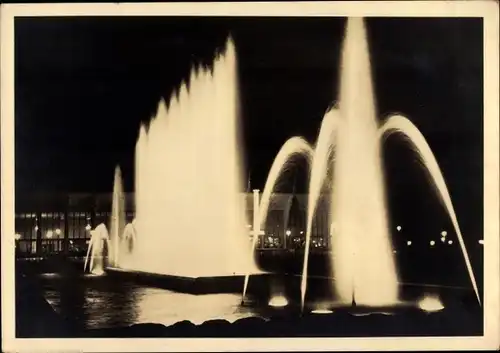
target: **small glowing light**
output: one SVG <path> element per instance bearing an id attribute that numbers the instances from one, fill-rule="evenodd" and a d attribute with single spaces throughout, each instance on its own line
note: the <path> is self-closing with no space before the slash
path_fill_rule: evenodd
<path id="1" fill-rule="evenodd" d="M 46 236 L 46 237 L 50 239 L 51 238 L 53 237 L 53 232 L 54 231 L 51 230 L 47 231 Z"/>
<path id="2" fill-rule="evenodd" d="M 61 234 L 61 230 L 60 229 L 56 229 L 55 232 L 58 236 L 59 235 Z"/>
<path id="3" fill-rule="evenodd" d="M 34 229 L 36 231 L 38 231 L 39 227 L 37 226 L 35 226 Z"/>
<path id="4" fill-rule="evenodd" d="M 447 236 L 447 231 L 444 231 L 444 229 L 441 233 L 442 236 L 445 237 Z"/>
<path id="5" fill-rule="evenodd" d="M 250 224 L 247 225 L 248 228 L 252 228 L 252 225 Z"/>
<path id="6" fill-rule="evenodd" d="M 71 240 L 68 242 L 72 245 L 73 245 L 73 241 Z"/>
<path id="7" fill-rule="evenodd" d="M 426 295 L 425 297 L 420 300 L 419 299 L 418 305 L 421 310 L 428 312 L 436 312 L 441 310 L 445 308 L 444 307 L 442 303 L 438 297 L 433 295 Z"/>
<path id="8" fill-rule="evenodd" d="M 484 244 L 484 240 L 482 239 L 481 239 L 477 242 L 482 245 Z"/>
<path id="9" fill-rule="evenodd" d="M 448 242 L 449 245 L 453 244 L 453 242 L 454 241 L 450 240 Z"/>
<path id="10" fill-rule="evenodd" d="M 434 246 L 435 245 L 435 241 L 433 240 L 430 241 L 430 246 Z"/>
<path id="11" fill-rule="evenodd" d="M 91 230 L 91 227 L 88 223 L 85 228 L 87 231 Z"/>
<path id="12" fill-rule="evenodd" d="M 412 241 L 408 240 L 410 241 L 407 241 L 407 246 L 411 246 L 412 245 Z"/>
<path id="13" fill-rule="evenodd" d="M 303 234 L 304 232 L 305 231 L 300 231 L 300 234 Z"/>
<path id="14" fill-rule="evenodd" d="M 311 313 L 316 314 L 330 314 L 334 311 L 327 309 L 315 309 L 317 310 L 312 310 Z"/>
<path id="15" fill-rule="evenodd" d="M 285 232 L 287 236 L 290 236 L 291 235 L 291 231 L 290 230 L 286 230 L 286 232 Z"/>
<path id="16" fill-rule="evenodd" d="M 21 235 L 18 233 L 16 233 L 15 236 L 15 240 L 20 240 L 21 239 Z"/>
<path id="17" fill-rule="evenodd" d="M 443 236 L 441 239 L 441 243 L 442 241 L 444 243 L 446 240 L 445 236 L 444 238 Z"/>
<path id="18" fill-rule="evenodd" d="M 401 231 L 402 227 L 398 225 L 396 228 L 398 232 Z"/>
<path id="19" fill-rule="evenodd" d="M 393 250 L 393 253 L 396 254 L 397 252 L 397 250 Z"/>
<path id="20" fill-rule="evenodd" d="M 86 240 L 86 241 L 87 246 L 90 242 L 90 240 Z"/>
<path id="21" fill-rule="evenodd" d="M 288 301 L 285 296 L 279 295 L 274 297 L 269 301 L 269 306 L 276 307 L 283 307 L 287 305 L 288 305 Z"/>

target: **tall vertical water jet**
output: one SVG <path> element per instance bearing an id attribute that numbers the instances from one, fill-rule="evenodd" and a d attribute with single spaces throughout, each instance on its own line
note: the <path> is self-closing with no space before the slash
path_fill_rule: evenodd
<path id="1" fill-rule="evenodd" d="M 395 304 L 398 300 L 398 283 L 388 226 L 380 143 L 378 136 L 378 129 L 368 46 L 363 18 L 348 18 L 342 52 L 340 73 L 339 120 L 338 125 L 332 197 L 332 223 L 335 223 L 335 232 L 332 237 L 332 258 L 335 277 L 334 285 L 339 301 L 350 305 L 355 294 L 356 303 L 369 306 L 382 306 Z"/>
<path id="2" fill-rule="evenodd" d="M 389 118 L 380 129 L 380 137 L 386 137 L 393 133 L 399 133 L 406 137 L 411 144 L 425 168 L 440 200 L 446 209 L 451 220 L 457 236 L 465 262 L 469 277 L 479 303 L 481 303 L 481 301 L 476 281 L 470 260 L 466 248 L 449 192 L 442 173 L 438 164 L 425 138 L 414 124 L 409 120 L 402 116 L 396 115 Z"/>
<path id="3" fill-rule="evenodd" d="M 136 147 L 136 228 L 137 236 L 131 256 L 132 269 L 155 273 L 192 277 L 244 274 L 257 271 L 254 261 L 248 256 L 249 246 L 244 205 L 241 195 L 242 187 L 238 115 L 239 107 L 235 48 L 230 38 L 226 45 L 225 51 L 215 58 L 212 72 L 202 69 L 191 74 L 189 85 L 181 84 L 177 94 L 171 97 L 168 107 L 161 101 L 156 115 L 151 121 L 147 130 L 141 127 Z"/>
<path id="4" fill-rule="evenodd" d="M 110 224 L 110 243 L 111 247 L 109 257 L 109 261 L 111 265 L 116 267 L 119 266 L 120 239 L 125 226 L 125 204 L 121 171 L 119 165 L 115 169 L 112 202 L 112 210 Z"/>

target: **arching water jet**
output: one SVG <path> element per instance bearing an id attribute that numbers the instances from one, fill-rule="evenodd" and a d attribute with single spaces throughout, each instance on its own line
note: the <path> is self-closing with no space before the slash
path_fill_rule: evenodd
<path id="1" fill-rule="evenodd" d="M 338 113 L 334 108 L 326 113 L 321 126 L 315 148 L 309 180 L 307 211 L 306 236 L 301 283 L 301 308 L 304 308 L 308 274 L 308 264 L 310 248 L 312 225 L 319 197 L 322 190 L 328 173 L 328 169 L 331 165 L 331 159 L 335 146 L 335 135 L 338 122 Z"/>
<path id="2" fill-rule="evenodd" d="M 287 170 L 287 166 L 292 162 L 294 157 L 298 156 L 306 159 L 309 167 L 313 156 L 313 150 L 309 143 L 302 137 L 292 137 L 283 144 L 275 158 L 269 172 L 263 192 L 260 201 L 254 207 L 258 207 L 257 220 L 254 220 L 254 224 L 261 226 L 259 230 L 253 229 L 254 235 L 252 241 L 250 257 L 253 259 L 254 253 L 258 238 L 258 232 L 266 223 L 268 211 L 272 196 L 272 194 L 276 184 L 283 172 Z M 246 295 L 250 273 L 247 273 L 244 280 L 243 299 L 247 296 Z"/>
<path id="3" fill-rule="evenodd" d="M 435 189 L 440 201 L 444 206 L 451 220 L 458 239 L 470 280 L 476 295 L 478 301 L 481 305 L 481 301 L 476 281 L 470 260 L 468 254 L 458 222 L 451 198 L 442 173 L 435 157 L 425 138 L 415 125 L 405 117 L 400 115 L 395 115 L 388 118 L 380 129 L 380 136 L 386 138 L 393 134 L 400 134 L 406 137 L 422 163 L 429 176 L 429 180 Z"/>

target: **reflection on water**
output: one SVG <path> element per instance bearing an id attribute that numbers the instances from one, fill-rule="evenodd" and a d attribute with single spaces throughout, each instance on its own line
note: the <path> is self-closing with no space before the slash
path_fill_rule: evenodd
<path id="1" fill-rule="evenodd" d="M 174 292 L 163 289 L 143 287 L 133 283 L 124 281 L 117 281 L 105 276 L 83 276 L 70 278 L 61 276 L 55 277 L 40 276 L 44 297 L 56 311 L 78 327 L 90 329 L 124 326 L 141 323 L 158 323 L 166 325 L 171 325 L 179 321 L 188 320 L 196 324 L 213 319 L 223 319 L 233 322 L 238 319 L 257 315 L 254 308 L 240 306 L 241 295 L 233 294 L 211 294 L 198 296 Z"/>
<path id="2" fill-rule="evenodd" d="M 138 291 L 137 309 L 138 315 L 138 322 L 152 322 L 170 325 L 183 320 L 188 320 L 196 324 L 200 324 L 207 320 L 222 318 L 231 322 L 244 317 L 254 316 L 251 307 L 240 307 L 241 296 L 234 294 L 213 294 L 196 296 L 172 292 L 160 289 L 146 288 L 140 288 Z"/>

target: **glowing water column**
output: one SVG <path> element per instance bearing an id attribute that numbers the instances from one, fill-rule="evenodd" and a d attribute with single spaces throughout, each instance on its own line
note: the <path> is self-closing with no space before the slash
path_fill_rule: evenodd
<path id="1" fill-rule="evenodd" d="M 259 192 L 261 192 L 257 189 L 254 189 L 253 192 L 253 228 L 251 232 L 251 235 L 257 238 L 254 238 L 254 242 L 256 242 L 259 236 L 265 234 L 265 232 L 261 230 L 260 225 L 261 227 L 260 220 L 260 213 Z"/>
<path id="2" fill-rule="evenodd" d="M 260 208 L 259 189 L 253 189 L 253 228 L 250 234 L 252 237 L 252 245 L 250 248 L 250 257 L 253 261 L 254 254 L 254 250 L 257 243 L 258 237 L 266 233 L 260 229 L 261 225 Z M 248 286 L 249 278 L 252 272 L 250 271 L 246 273 L 244 280 L 244 285 L 242 299 L 245 299 Z"/>
<path id="3" fill-rule="evenodd" d="M 382 306 L 395 304 L 398 300 L 398 283 L 388 226 L 380 143 L 373 88 L 368 45 L 364 25 L 362 18 L 349 18 L 342 53 L 340 73 L 339 107 L 340 117 L 338 124 L 336 154 L 334 169 L 334 182 L 332 192 L 333 219 L 335 231 L 332 241 L 333 264 L 336 293 L 342 303 L 351 303 L 354 297 L 357 304 L 372 306 Z"/>

